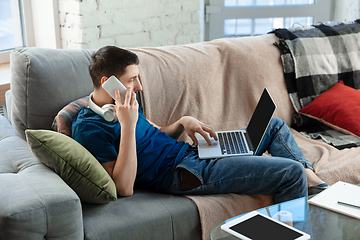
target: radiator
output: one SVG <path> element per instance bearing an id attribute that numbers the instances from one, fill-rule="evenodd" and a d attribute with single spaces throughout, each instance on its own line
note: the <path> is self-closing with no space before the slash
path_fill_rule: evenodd
<path id="1" fill-rule="evenodd" d="M 4 104 L 0 105 L 0 115 L 6 117 L 7 119 L 7 115 L 6 106 L 7 105 Z"/>

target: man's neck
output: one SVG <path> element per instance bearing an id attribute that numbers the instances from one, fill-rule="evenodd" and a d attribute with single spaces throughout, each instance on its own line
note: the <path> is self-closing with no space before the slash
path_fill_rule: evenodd
<path id="1" fill-rule="evenodd" d="M 114 100 L 103 90 L 94 90 L 93 94 L 92 95 L 92 100 L 97 106 L 101 107 L 106 104 L 114 104 Z"/>

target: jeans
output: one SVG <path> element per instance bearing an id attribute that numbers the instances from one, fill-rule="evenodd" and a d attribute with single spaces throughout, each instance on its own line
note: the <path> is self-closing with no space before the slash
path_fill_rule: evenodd
<path id="1" fill-rule="evenodd" d="M 307 161 L 294 139 L 288 127 L 284 121 L 277 118 L 273 118 L 270 123 L 257 151 L 254 156 L 242 156 L 219 158 L 207 160 L 203 160 L 199 159 L 196 147 L 190 146 L 181 162 L 176 167 L 172 184 L 167 190 L 168 193 L 180 195 L 198 195 L 231 193 L 251 195 L 258 194 L 274 194 L 274 202 L 278 203 L 302 197 L 307 196 L 307 180 L 305 172 L 305 168 L 312 169 L 311 164 Z M 181 171 L 187 170 L 196 176 L 200 181 L 202 185 L 193 189 L 184 191 L 181 186 Z M 270 152 L 271 156 L 260 156 L 266 151 Z"/>

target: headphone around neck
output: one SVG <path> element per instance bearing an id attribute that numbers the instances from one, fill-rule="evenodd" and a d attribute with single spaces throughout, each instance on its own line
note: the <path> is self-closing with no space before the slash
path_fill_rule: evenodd
<path id="1" fill-rule="evenodd" d="M 100 107 L 93 102 L 92 99 L 93 92 L 89 95 L 88 104 L 89 108 L 99 115 L 103 117 L 106 121 L 111 122 L 113 122 L 117 120 L 116 112 L 114 104 L 105 104 L 104 106 Z"/>

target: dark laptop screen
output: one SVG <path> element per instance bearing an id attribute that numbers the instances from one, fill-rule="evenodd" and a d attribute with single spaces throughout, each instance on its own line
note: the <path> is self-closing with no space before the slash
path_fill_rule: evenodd
<path id="1" fill-rule="evenodd" d="M 276 108 L 276 106 L 266 88 L 265 88 L 255 109 L 255 110 L 246 130 L 249 138 L 254 149 L 254 151 L 256 151 L 271 119 Z"/>

